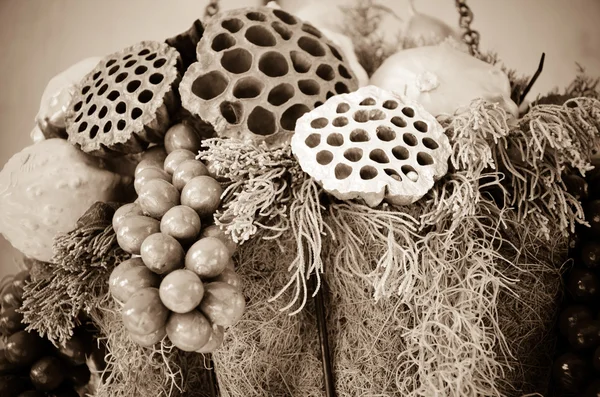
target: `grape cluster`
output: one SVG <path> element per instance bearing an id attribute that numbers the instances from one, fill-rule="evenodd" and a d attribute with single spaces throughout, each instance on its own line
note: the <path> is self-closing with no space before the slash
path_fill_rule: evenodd
<path id="1" fill-rule="evenodd" d="M 567 294 L 558 321 L 560 335 L 553 365 L 553 384 L 559 396 L 596 396 L 600 395 L 600 194 L 600 173 L 594 172 L 586 180 L 578 175 L 563 176 L 563 180 L 569 191 L 582 201 L 589 226 L 580 226 L 571 238 L 569 249 L 574 265 L 565 276 Z"/>
<path id="2" fill-rule="evenodd" d="M 245 308 L 245 300 L 241 290 L 241 280 L 235 271 L 232 256 L 237 246 L 216 225 L 210 225 L 212 216 L 219 206 L 222 189 L 220 183 L 210 176 L 207 167 L 194 156 L 200 148 L 200 140 L 193 129 L 183 124 L 171 126 L 165 137 L 165 145 L 148 150 L 136 168 L 134 186 L 138 196 L 137 200 L 118 209 L 112 219 L 119 246 L 134 256 L 118 265 L 111 274 L 109 284 L 112 297 L 122 304 L 122 318 L 132 340 L 142 346 L 151 347 L 167 336 L 173 345 L 182 350 L 209 353 L 221 346 L 224 336 L 224 327 L 233 326 L 241 317 Z"/>
<path id="3" fill-rule="evenodd" d="M 23 288 L 30 279 L 29 272 L 24 271 L 17 274 L 12 281 L 3 290 L 1 295 L 2 303 L 2 309 L 0 315 L 0 332 L 4 341 L 4 348 L 0 350 L 0 397 L 79 397 L 77 390 L 87 385 L 90 379 L 91 374 L 86 362 L 86 356 L 92 355 L 92 341 L 91 334 L 82 327 L 76 330 L 72 338 L 58 347 L 51 346 L 50 342 L 40 337 L 37 333 L 25 331 L 26 324 L 23 323 L 23 317 L 19 310 L 22 304 Z"/>

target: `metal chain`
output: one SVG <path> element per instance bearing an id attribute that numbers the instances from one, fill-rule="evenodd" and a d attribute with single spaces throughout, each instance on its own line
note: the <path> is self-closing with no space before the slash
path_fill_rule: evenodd
<path id="1" fill-rule="evenodd" d="M 478 31 L 471 29 L 471 24 L 474 17 L 473 13 L 470 8 L 466 3 L 467 0 L 455 0 L 456 7 L 458 11 L 459 15 L 459 25 L 463 31 L 462 38 L 465 43 L 469 48 L 471 55 L 478 57 L 480 56 L 479 45 L 480 36 Z"/>
<path id="2" fill-rule="evenodd" d="M 209 2 L 205 9 L 205 17 L 211 17 L 218 13 L 219 11 L 219 0 L 209 0 Z"/>

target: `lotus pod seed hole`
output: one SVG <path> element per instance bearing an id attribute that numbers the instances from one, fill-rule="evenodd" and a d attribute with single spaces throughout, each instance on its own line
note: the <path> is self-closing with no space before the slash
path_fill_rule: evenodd
<path id="1" fill-rule="evenodd" d="M 74 109 L 77 113 L 80 110 L 83 104 L 83 103 L 84 102 L 80 101 L 76 103 L 74 107 Z"/>
<path id="2" fill-rule="evenodd" d="M 245 36 L 247 40 L 251 43 L 261 47 L 271 47 L 276 45 L 277 41 L 274 35 L 266 27 L 259 25 L 255 25 L 250 27 L 246 30 Z"/>
<path id="3" fill-rule="evenodd" d="M 398 116 L 396 116 L 391 119 L 391 123 L 398 127 L 402 127 L 401 128 L 408 126 L 407 125 L 406 121 L 402 118 Z"/>
<path id="4" fill-rule="evenodd" d="M 416 130 L 420 132 L 425 133 L 428 131 L 428 127 L 426 123 L 422 121 L 419 120 L 414 122 L 413 125 Z"/>
<path id="5" fill-rule="evenodd" d="M 78 132 L 81 133 L 86 130 L 88 125 L 87 122 L 83 121 L 85 122 L 83 122 L 79 125 Z"/>
<path id="6" fill-rule="evenodd" d="M 93 80 L 94 80 L 98 79 L 99 75 L 100 77 L 101 71 L 97 71 L 97 72 L 93 74 Z"/>
<path id="7" fill-rule="evenodd" d="M 412 166 L 408 165 L 404 165 L 401 167 L 401 171 L 407 176 L 407 178 L 416 183 L 419 177 L 419 176 L 415 169 Z"/>
<path id="8" fill-rule="evenodd" d="M 105 133 L 111 132 L 110 131 L 112 127 L 112 123 L 109 119 L 105 124 L 103 130 L 104 134 Z"/>
<path id="9" fill-rule="evenodd" d="M 321 57 L 325 55 L 325 50 L 321 43 L 315 38 L 306 36 L 301 36 L 298 41 L 298 46 L 303 50 L 309 54 L 315 57 Z"/>
<path id="10" fill-rule="evenodd" d="M 297 22 L 296 18 L 288 13 L 284 11 L 277 9 L 273 9 L 273 14 L 280 19 L 280 20 L 289 25 L 295 25 Z"/>
<path id="11" fill-rule="evenodd" d="M 419 152 L 417 155 L 417 160 L 418 164 L 422 166 L 431 165 L 434 163 L 432 156 L 424 152 Z"/>
<path id="12" fill-rule="evenodd" d="M 343 145 L 344 144 L 344 140 L 343 135 L 342 135 L 338 133 L 331 133 L 327 138 L 327 144 L 334 147 L 339 147 Z"/>
<path id="13" fill-rule="evenodd" d="M 139 102 L 144 103 L 148 103 L 153 97 L 153 92 L 149 90 L 144 90 L 139 94 L 138 98 Z"/>
<path id="14" fill-rule="evenodd" d="M 150 83 L 154 85 L 156 85 L 160 83 L 164 78 L 164 76 L 160 73 L 153 73 L 149 78 Z"/>
<path id="15" fill-rule="evenodd" d="M 99 130 L 99 127 L 97 125 L 93 125 L 91 129 L 90 130 L 89 135 L 91 139 L 94 139 L 96 136 Z"/>
<path id="16" fill-rule="evenodd" d="M 284 76 L 289 72 L 289 67 L 287 61 L 283 55 L 278 52 L 273 51 L 269 51 L 262 55 L 259 61 L 258 67 L 261 72 L 270 77 L 279 77 Z"/>
<path id="17" fill-rule="evenodd" d="M 370 97 L 366 98 L 362 101 L 361 101 L 359 105 L 362 106 L 372 106 L 376 105 L 376 100 L 373 98 Z"/>
<path id="18" fill-rule="evenodd" d="M 153 63 L 154 68 L 159 68 L 166 64 L 166 60 L 165 58 L 161 58 L 157 60 Z"/>
<path id="19" fill-rule="evenodd" d="M 326 64 L 320 64 L 316 71 L 317 76 L 321 78 L 326 81 L 331 81 L 336 77 L 335 72 L 331 66 Z"/>
<path id="20" fill-rule="evenodd" d="M 239 124 L 243 116 L 243 105 L 239 102 L 233 102 L 225 101 L 220 104 L 220 110 L 221 114 L 229 124 Z"/>
<path id="21" fill-rule="evenodd" d="M 299 73 L 305 73 L 309 71 L 312 65 L 312 61 L 311 61 L 306 54 L 296 51 L 291 51 L 290 56 L 294 70 Z"/>
<path id="22" fill-rule="evenodd" d="M 134 120 L 138 118 L 142 115 L 142 110 L 140 108 L 136 107 L 132 110 L 131 114 L 131 118 Z"/>
<path id="23" fill-rule="evenodd" d="M 156 55 L 158 54 L 154 53 L 149 55 L 145 58 L 147 61 L 151 61 L 153 60 L 158 56 Z"/>
<path id="24" fill-rule="evenodd" d="M 352 77 L 346 67 L 340 64 L 338 67 L 338 71 L 341 76 L 347 79 L 351 79 Z"/>
<path id="25" fill-rule="evenodd" d="M 128 54 L 124 56 L 123 59 L 124 60 L 126 60 L 132 57 L 132 54 Z"/>
<path id="26" fill-rule="evenodd" d="M 403 136 L 403 140 L 407 145 L 412 146 L 416 146 L 418 143 L 416 136 L 410 133 L 404 133 Z"/>
<path id="27" fill-rule="evenodd" d="M 134 72 L 136 75 L 141 75 L 145 73 L 148 69 L 146 66 L 142 65 L 141 65 L 135 68 Z"/>
<path id="28" fill-rule="evenodd" d="M 332 125 L 336 127 L 343 127 L 347 125 L 348 124 L 348 120 L 346 117 L 342 116 L 338 116 L 332 121 Z"/>
<path id="29" fill-rule="evenodd" d="M 120 93 L 118 91 L 114 90 L 110 92 L 107 97 L 110 101 L 115 101 L 120 95 Z"/>
<path id="30" fill-rule="evenodd" d="M 334 56 L 336 58 L 340 61 L 344 61 L 344 60 L 341 54 L 338 49 L 334 46 L 330 44 L 328 44 L 330 50 Z"/>
<path id="31" fill-rule="evenodd" d="M 350 92 L 348 88 L 345 83 L 339 82 L 335 84 L 335 90 L 337 94 L 343 94 L 348 93 Z"/>
<path id="32" fill-rule="evenodd" d="M 398 103 L 396 101 L 392 100 L 387 100 L 383 103 L 383 107 L 387 109 L 393 110 L 397 108 L 398 107 Z"/>
<path id="33" fill-rule="evenodd" d="M 295 104 L 288 108 L 282 115 L 280 121 L 281 127 L 286 130 L 291 131 L 295 130 L 296 121 L 306 113 L 310 111 L 307 105 L 301 104 Z"/>
<path id="34" fill-rule="evenodd" d="M 98 87 L 103 83 L 103 78 L 102 78 L 97 81 L 96 82 L 94 86 L 97 88 Z"/>
<path id="35" fill-rule="evenodd" d="M 380 164 L 384 164 L 389 163 L 389 159 L 386 153 L 381 149 L 375 149 L 370 152 L 369 157 L 371 160 Z"/>
<path id="36" fill-rule="evenodd" d="M 373 179 L 377 177 L 378 173 L 377 169 L 371 166 L 365 166 L 363 167 L 362 167 L 359 173 L 361 179 L 365 180 L 369 180 Z"/>
<path id="37" fill-rule="evenodd" d="M 409 107 L 405 107 L 402 109 L 402 113 L 406 116 L 410 118 L 414 117 L 415 114 L 414 109 L 413 109 Z"/>
<path id="38" fill-rule="evenodd" d="M 394 140 L 396 137 L 396 133 L 390 128 L 386 126 L 378 126 L 376 130 L 377 136 L 381 141 L 388 142 Z"/>
<path id="39" fill-rule="evenodd" d="M 326 99 L 329 99 L 335 95 L 333 92 L 329 91 L 328 91 L 326 95 Z"/>
<path id="40" fill-rule="evenodd" d="M 327 118 L 321 117 L 313 120 L 312 120 L 310 124 L 312 128 L 317 129 L 321 129 L 327 126 L 329 122 Z"/>
<path id="41" fill-rule="evenodd" d="M 126 86 L 128 92 L 131 93 L 135 92 L 141 85 L 141 81 L 139 80 L 132 80 L 127 84 L 127 88 Z"/>
<path id="42" fill-rule="evenodd" d="M 352 162 L 357 162 L 361 160 L 363 156 L 363 152 L 362 149 L 358 148 L 349 148 L 351 149 L 347 149 L 344 153 L 344 157 L 348 160 Z"/>
<path id="43" fill-rule="evenodd" d="M 276 86 L 269 92 L 267 100 L 271 104 L 275 106 L 279 106 L 285 103 L 294 96 L 295 92 L 294 88 L 291 84 L 283 83 Z"/>
<path id="44" fill-rule="evenodd" d="M 239 74 L 247 72 L 251 68 L 252 64 L 253 58 L 252 54 L 247 50 L 242 48 L 237 48 L 232 50 L 226 51 L 221 59 L 221 65 L 228 71 L 235 74 Z"/>
<path id="45" fill-rule="evenodd" d="M 87 97 L 85 101 L 86 104 L 90 104 L 89 103 L 92 99 L 93 98 L 93 94 L 91 92 Z"/>
<path id="46" fill-rule="evenodd" d="M 136 59 L 132 59 L 132 60 L 127 61 L 124 66 L 126 68 L 128 68 L 132 66 L 136 63 L 137 63 L 137 60 Z"/>
<path id="47" fill-rule="evenodd" d="M 99 95 L 103 95 L 105 93 L 109 86 L 107 85 L 109 84 L 105 84 L 98 90 L 97 94 Z"/>
<path id="48" fill-rule="evenodd" d="M 322 38 L 322 34 L 317 28 L 312 25 L 308 23 L 303 23 L 301 29 L 305 32 L 310 34 L 318 38 Z"/>
<path id="49" fill-rule="evenodd" d="M 233 94 L 236 98 L 240 99 L 255 98 L 260 95 L 264 88 L 264 84 L 258 79 L 254 77 L 250 76 L 241 79 L 236 83 L 233 90 Z"/>
<path id="50" fill-rule="evenodd" d="M 402 181 L 402 179 L 400 175 L 396 170 L 388 168 L 384 169 L 384 171 L 388 176 L 397 181 Z"/>
<path id="51" fill-rule="evenodd" d="M 319 106 L 323 105 L 323 102 L 319 101 L 318 101 L 314 103 L 314 108 L 318 108 Z"/>
<path id="52" fill-rule="evenodd" d="M 408 159 L 410 154 L 407 148 L 406 148 L 402 146 L 397 146 L 392 149 L 392 153 L 396 159 L 401 160 L 406 160 Z"/>
<path id="53" fill-rule="evenodd" d="M 127 72 L 123 72 L 118 75 L 117 76 L 115 80 L 116 83 L 120 83 L 125 80 L 128 76 L 128 74 Z"/>
<path id="54" fill-rule="evenodd" d="M 105 67 L 109 67 L 113 65 L 115 62 L 116 64 L 116 59 L 111 59 L 106 63 Z"/>
<path id="55" fill-rule="evenodd" d="M 317 153 L 316 158 L 317 162 L 322 165 L 327 165 L 331 163 L 333 159 L 333 155 L 330 151 L 326 150 L 324 150 Z"/>
<path id="56" fill-rule="evenodd" d="M 321 139 L 321 135 L 319 134 L 313 133 L 308 136 L 305 140 L 305 142 L 306 146 L 310 148 L 314 148 L 320 145 Z"/>
<path id="57" fill-rule="evenodd" d="M 363 129 L 355 129 L 350 133 L 350 137 L 349 138 L 351 142 L 359 143 L 360 142 L 367 142 L 371 139 L 367 131 Z"/>
<path id="58" fill-rule="evenodd" d="M 439 146 L 436 141 L 431 138 L 427 137 L 422 140 L 424 146 L 432 150 L 434 150 L 438 148 Z"/>
<path id="59" fill-rule="evenodd" d="M 84 95 L 86 95 L 89 91 L 92 88 L 89 86 L 85 86 L 84 88 L 83 86 L 82 93 Z"/>
<path id="60" fill-rule="evenodd" d="M 232 33 L 235 33 L 239 31 L 244 25 L 244 24 L 241 20 L 236 18 L 231 18 L 233 19 L 224 20 L 221 24 L 221 26 L 227 30 Z"/>
<path id="61" fill-rule="evenodd" d="M 87 115 L 90 116 L 97 110 L 97 106 L 94 104 L 92 104 L 88 110 Z"/>
<path id="62" fill-rule="evenodd" d="M 336 113 L 340 114 L 342 113 L 346 113 L 350 108 L 349 104 L 345 103 L 339 103 L 336 109 Z"/>
<path id="63" fill-rule="evenodd" d="M 318 95 L 320 92 L 320 86 L 315 80 L 309 79 L 306 80 L 299 80 L 298 82 L 298 86 L 301 92 L 305 94 L 306 95 Z"/>
<path id="64" fill-rule="evenodd" d="M 271 25 L 274 30 L 281 36 L 283 40 L 288 40 L 292 37 L 293 33 L 288 27 L 279 21 L 274 21 Z"/>
<path id="65" fill-rule="evenodd" d="M 354 113 L 353 117 L 356 122 L 363 123 L 369 121 L 369 115 L 368 111 L 364 110 L 359 110 Z"/>
<path id="66" fill-rule="evenodd" d="M 117 129 L 120 130 L 124 130 L 126 126 L 126 124 L 125 120 L 122 119 L 118 121 L 117 125 Z"/>
<path id="67" fill-rule="evenodd" d="M 83 116 L 83 113 L 79 113 L 75 120 L 75 123 L 79 122 Z"/>
<path id="68" fill-rule="evenodd" d="M 267 16 L 262 13 L 258 12 L 250 12 L 246 14 L 246 16 L 247 18 L 252 21 L 258 21 L 263 22 L 267 20 Z"/>
<path id="69" fill-rule="evenodd" d="M 334 174 L 337 179 L 342 180 L 347 178 L 352 174 L 353 168 L 345 164 L 339 163 L 341 164 L 337 164 L 334 170 Z"/>
<path id="70" fill-rule="evenodd" d="M 146 49 L 141 50 L 138 54 L 138 56 L 142 56 L 146 55 L 150 53 L 150 50 Z"/>
<path id="71" fill-rule="evenodd" d="M 227 33 L 221 33 L 214 38 L 211 47 L 213 51 L 219 52 L 232 47 L 236 44 L 236 39 L 231 34 Z"/>
<path id="72" fill-rule="evenodd" d="M 108 72 L 108 75 L 111 76 L 118 71 L 120 67 L 119 65 L 117 65 L 113 66 Z"/>
<path id="73" fill-rule="evenodd" d="M 276 133 L 278 129 L 275 116 L 272 112 L 260 106 L 256 106 L 249 115 L 248 120 L 248 129 L 255 134 L 263 136 L 267 136 Z"/>
<path id="74" fill-rule="evenodd" d="M 122 114 L 126 113 L 126 106 L 125 102 L 119 102 L 116 107 L 115 109 L 117 113 Z"/>
<path id="75" fill-rule="evenodd" d="M 197 96 L 205 100 L 210 100 L 222 94 L 226 89 L 229 83 L 228 79 L 222 71 L 215 70 L 197 78 L 192 84 L 191 91 Z"/>

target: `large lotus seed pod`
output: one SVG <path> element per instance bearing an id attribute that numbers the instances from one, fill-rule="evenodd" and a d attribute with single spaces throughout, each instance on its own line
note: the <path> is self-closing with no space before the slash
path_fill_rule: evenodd
<path id="1" fill-rule="evenodd" d="M 177 97 L 174 91 L 177 87 L 180 77 L 177 67 L 180 62 L 178 51 L 164 43 L 144 41 L 105 57 L 80 83 L 71 104 L 67 118 L 67 131 L 70 142 L 80 147 L 84 152 L 104 156 L 120 153 L 136 153 L 145 149 L 149 143 L 160 143 L 169 125 L 171 116 L 177 106 Z"/>
<path id="2" fill-rule="evenodd" d="M 197 47 L 198 62 L 191 65 L 184 76 L 180 89 L 182 105 L 192 113 L 213 125 L 218 135 L 252 141 L 263 141 L 273 147 L 287 144 L 294 131 L 297 119 L 334 95 L 351 92 L 357 88 L 357 82 L 340 51 L 314 27 L 281 10 L 263 7 L 232 10 L 222 13 L 213 18 L 206 24 L 204 34 Z"/>
<path id="3" fill-rule="evenodd" d="M 405 205 L 415 202 L 431 189 L 435 181 L 446 174 L 451 147 L 442 127 L 433 116 L 419 104 L 373 86 L 367 86 L 353 93 L 333 97 L 322 106 L 299 118 L 291 146 L 303 170 L 322 184 L 325 190 L 342 200 L 361 198 L 370 206 L 376 206 L 384 200 L 397 205 Z"/>

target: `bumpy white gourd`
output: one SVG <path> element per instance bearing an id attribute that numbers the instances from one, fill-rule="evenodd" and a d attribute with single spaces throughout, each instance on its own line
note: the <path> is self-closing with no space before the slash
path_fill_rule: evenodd
<path id="1" fill-rule="evenodd" d="M 56 234 L 74 229 L 77 221 L 91 205 L 98 201 L 116 201 L 126 185 L 131 183 L 131 178 L 124 177 L 102 168 L 104 164 L 101 159 L 83 153 L 63 139 L 48 139 L 27 147 L 12 157 L 4 166 L 0 174 L 0 233 L 17 249 L 29 257 L 47 262 L 52 260 L 52 243 Z"/>
<path id="2" fill-rule="evenodd" d="M 437 120 L 417 103 L 373 86 L 366 86 L 353 93 L 335 96 L 331 98 L 323 105 L 300 118 L 291 142 L 292 150 L 304 171 L 321 183 L 324 189 L 342 200 L 361 198 L 368 206 L 377 206 L 384 200 L 399 205 L 414 203 L 432 188 L 434 181 L 446 174 L 451 150 L 449 142 Z"/>
<path id="3" fill-rule="evenodd" d="M 499 104 L 509 113 L 517 118 L 518 112 L 517 106 L 510 98 L 510 83 L 508 77 L 500 68 L 482 61 L 458 50 L 449 45 L 443 44 L 436 46 L 426 46 L 401 51 L 388 58 L 374 74 L 370 79 L 371 84 L 390 91 L 399 93 L 419 103 L 429 112 L 436 116 L 444 114 L 451 115 L 463 108 L 468 107 L 473 100 L 480 98 Z"/>

